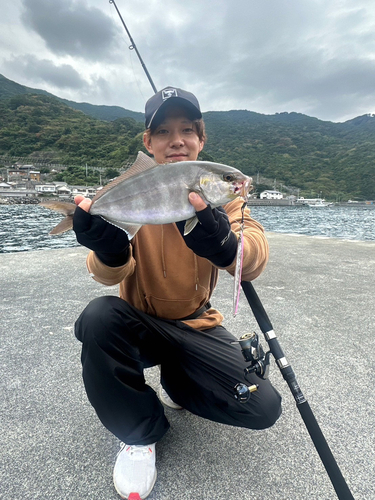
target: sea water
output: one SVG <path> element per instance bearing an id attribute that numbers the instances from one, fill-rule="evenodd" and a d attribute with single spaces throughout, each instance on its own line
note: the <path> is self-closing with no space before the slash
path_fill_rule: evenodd
<path id="1" fill-rule="evenodd" d="M 349 240 L 362 240 L 375 241 L 375 205 L 354 205 L 338 206 L 334 205 L 322 208 L 317 208 L 301 206 L 251 206 L 251 216 L 262 224 L 266 231 L 283 233 L 344 239 Z M 34 250 L 66 248 L 78 246 L 74 232 L 70 231 L 62 235 L 50 236 L 49 231 L 62 220 L 62 215 L 36 205 L 0 205 L 0 253 L 7 253 Z"/>
<path id="2" fill-rule="evenodd" d="M 272 207 L 262 206 L 255 206 L 251 207 L 251 215 L 263 225 L 266 231 L 304 235 L 337 238 L 351 240 L 375 240 L 375 205 L 361 205 L 354 204 L 350 205 L 333 205 L 326 207 L 292 206 L 276 206 Z"/>

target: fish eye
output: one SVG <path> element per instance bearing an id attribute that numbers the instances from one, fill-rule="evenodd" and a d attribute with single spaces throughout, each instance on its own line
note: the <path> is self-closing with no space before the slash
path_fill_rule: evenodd
<path id="1" fill-rule="evenodd" d="M 223 180 L 229 182 L 231 182 L 235 180 L 235 178 L 234 174 L 230 173 L 225 173 L 227 174 L 223 174 Z"/>

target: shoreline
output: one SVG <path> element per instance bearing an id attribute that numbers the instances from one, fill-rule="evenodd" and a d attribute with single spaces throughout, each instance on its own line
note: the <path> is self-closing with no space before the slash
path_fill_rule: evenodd
<path id="1" fill-rule="evenodd" d="M 50 197 L 46 196 L 42 197 L 36 196 L 24 196 L 20 195 L 8 196 L 8 192 L 5 197 L 4 193 L 0 193 L 0 205 L 14 205 L 18 204 L 22 205 L 27 204 L 37 204 L 47 200 L 54 200 L 74 202 L 73 198 L 66 198 Z M 271 200 L 249 199 L 247 203 L 249 207 L 255 206 L 268 207 L 268 206 L 275 207 L 300 207 L 307 208 L 307 204 L 297 203 L 290 200 L 283 199 L 281 200 Z M 362 207 L 367 206 L 375 208 L 375 201 L 371 200 L 366 201 L 338 202 L 330 202 L 330 206 L 354 207 L 358 206 Z"/>
<path id="2" fill-rule="evenodd" d="M 1 194 L 0 197 L 0 206 L 3 205 L 17 205 L 34 204 L 32 205 L 38 204 L 42 201 L 41 200 L 35 197 L 13 197 L 1 198 Z"/>

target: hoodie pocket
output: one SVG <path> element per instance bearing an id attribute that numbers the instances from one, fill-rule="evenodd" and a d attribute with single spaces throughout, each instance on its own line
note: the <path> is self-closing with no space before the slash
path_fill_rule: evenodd
<path id="1" fill-rule="evenodd" d="M 176 320 L 187 317 L 192 314 L 206 303 L 208 298 L 206 294 L 200 294 L 188 299 L 175 299 L 177 300 L 160 298 L 150 295 L 146 296 L 145 298 L 148 308 L 148 313 L 156 317 L 167 319 Z"/>

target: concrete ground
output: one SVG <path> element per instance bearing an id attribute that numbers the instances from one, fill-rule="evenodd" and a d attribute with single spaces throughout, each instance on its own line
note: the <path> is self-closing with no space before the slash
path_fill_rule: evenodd
<path id="1" fill-rule="evenodd" d="M 85 265 L 86 248 L 0 254 L 0 375 L 1 394 L 0 473 L 0 498 L 7 500 L 25 499 L 114 500 L 118 498 L 112 484 L 112 471 L 119 441 L 102 426 L 87 400 L 81 379 L 80 345 L 73 335 L 73 322 L 90 299 L 103 294 L 117 294 L 117 287 L 106 288 L 89 278 Z M 266 271 L 253 283 L 272 322 L 280 343 L 356 500 L 375 499 L 374 410 L 375 358 L 374 310 L 375 243 L 346 241 L 269 233 L 271 259 Z M 304 425 L 291 394 L 273 360 L 270 378 L 283 396 L 283 415 L 273 428 L 263 431 L 253 431 L 212 423 L 183 411 L 165 410 L 172 428 L 157 446 L 158 479 L 149 500 L 276 500 L 335 499 L 336 495 Z M 226 315 L 225 326 L 238 336 L 257 327 L 243 294 L 237 318 L 232 317 L 232 279 L 223 272 L 212 303 Z M 147 371 L 148 382 L 156 389 L 158 382 L 158 369 Z"/>

